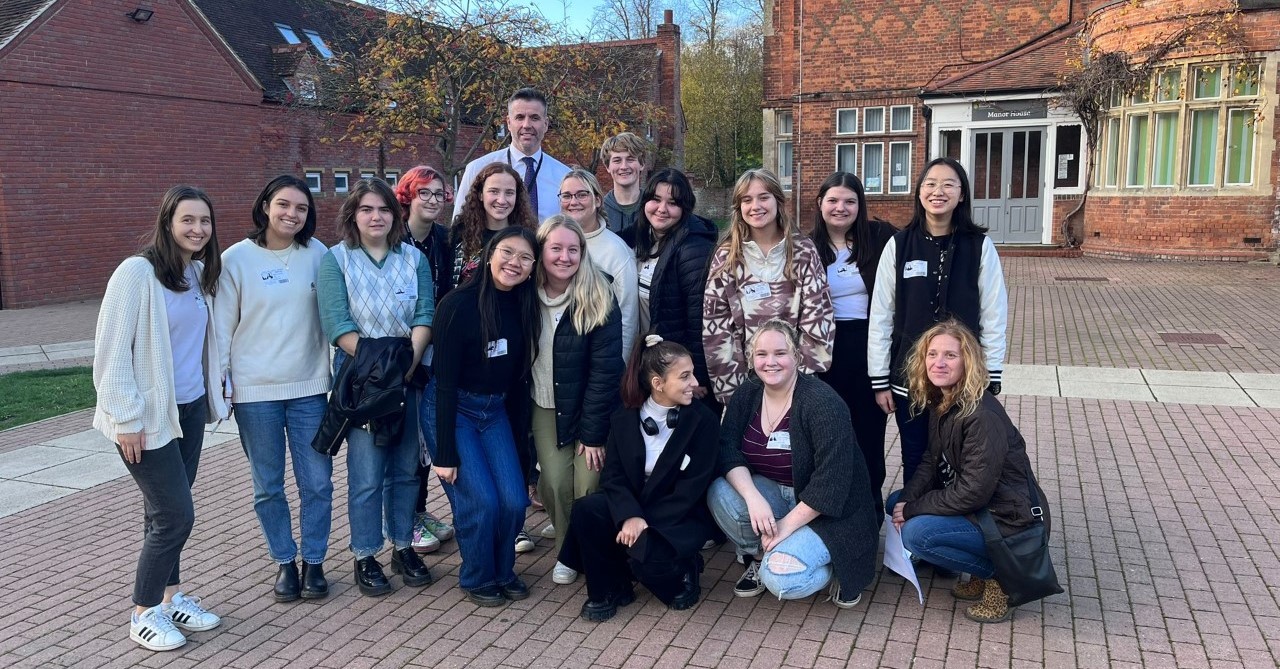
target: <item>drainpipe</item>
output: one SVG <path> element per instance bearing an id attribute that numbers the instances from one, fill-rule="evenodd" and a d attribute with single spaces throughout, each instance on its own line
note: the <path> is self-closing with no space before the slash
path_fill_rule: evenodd
<path id="1" fill-rule="evenodd" d="M 795 154 L 799 152 L 801 135 L 802 119 L 804 52 L 803 48 L 804 36 L 804 0 L 799 0 L 798 63 L 798 87 L 793 132 L 793 190 L 792 197 L 794 201 L 795 214 L 795 220 L 799 222 L 801 215 L 801 185 L 802 169 Z"/>

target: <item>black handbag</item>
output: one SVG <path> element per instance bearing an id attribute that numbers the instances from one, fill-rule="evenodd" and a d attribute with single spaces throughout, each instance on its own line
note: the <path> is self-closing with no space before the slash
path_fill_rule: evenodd
<path id="1" fill-rule="evenodd" d="M 993 562 L 995 578 L 1007 596 L 1009 606 L 1014 607 L 1064 592 L 1058 581 L 1048 550 L 1048 534 L 1034 476 L 1028 471 L 1027 476 L 1034 521 L 1030 527 L 1007 537 L 1003 537 L 988 509 L 984 508 L 975 514 L 979 526 L 984 536 L 988 558 Z"/>

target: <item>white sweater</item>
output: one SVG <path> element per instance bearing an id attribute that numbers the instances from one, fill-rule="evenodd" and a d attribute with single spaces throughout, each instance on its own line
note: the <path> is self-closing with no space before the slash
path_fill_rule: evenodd
<path id="1" fill-rule="evenodd" d="M 287 400 L 327 393 L 331 385 L 328 349 L 321 326 L 316 297 L 316 280 L 318 269 L 328 249 L 313 237 L 306 248 L 294 247 L 291 252 L 280 252 L 288 258 L 287 269 L 283 258 L 245 238 L 224 251 L 214 315 L 219 340 L 224 344 L 219 366 L 231 381 L 233 403 Z"/>
<path id="2" fill-rule="evenodd" d="M 92 425 L 114 443 L 118 434 L 144 432 L 144 450 L 157 449 L 182 436 L 174 386 L 174 369 L 163 286 L 155 276 L 151 262 L 140 256 L 133 256 L 121 263 L 108 282 L 96 327 L 93 378 L 98 400 Z M 213 321 L 212 304 L 206 300 L 209 317 L 203 358 L 209 422 L 225 419 L 229 412 L 220 387 L 219 348 Z M 202 263 L 196 262 L 197 275 L 202 269 Z"/>
<path id="3" fill-rule="evenodd" d="M 612 281 L 612 289 L 620 309 L 622 329 L 622 355 L 625 361 L 630 356 L 631 348 L 639 326 L 639 304 L 637 267 L 634 253 L 619 236 L 602 225 L 594 232 L 586 233 L 588 254 L 596 268 L 610 276 Z"/>

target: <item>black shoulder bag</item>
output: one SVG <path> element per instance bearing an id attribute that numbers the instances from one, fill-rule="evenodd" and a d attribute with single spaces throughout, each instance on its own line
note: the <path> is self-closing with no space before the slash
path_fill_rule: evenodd
<path id="1" fill-rule="evenodd" d="M 1048 535 L 1035 479 L 1029 470 L 1027 475 L 1034 522 L 1030 527 L 1008 537 L 1003 537 L 988 509 L 984 508 L 975 514 L 984 537 L 988 557 L 994 565 L 995 578 L 1007 596 L 1009 606 L 1017 606 L 1035 601 L 1065 591 L 1059 584 L 1048 551 Z"/>

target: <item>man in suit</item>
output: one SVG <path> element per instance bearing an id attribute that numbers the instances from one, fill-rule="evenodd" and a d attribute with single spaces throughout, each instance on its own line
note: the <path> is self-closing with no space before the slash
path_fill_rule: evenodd
<path id="1" fill-rule="evenodd" d="M 516 91 L 508 101 L 506 123 L 511 142 L 508 146 L 475 159 L 467 165 L 457 189 L 453 213 L 455 218 L 460 214 L 476 174 L 484 167 L 492 163 L 504 161 L 522 176 L 524 186 L 528 192 L 531 206 L 539 222 L 560 212 L 559 195 L 560 182 L 569 171 L 567 166 L 542 150 L 542 142 L 549 127 L 549 115 L 546 97 L 537 89 L 523 88 Z"/>

